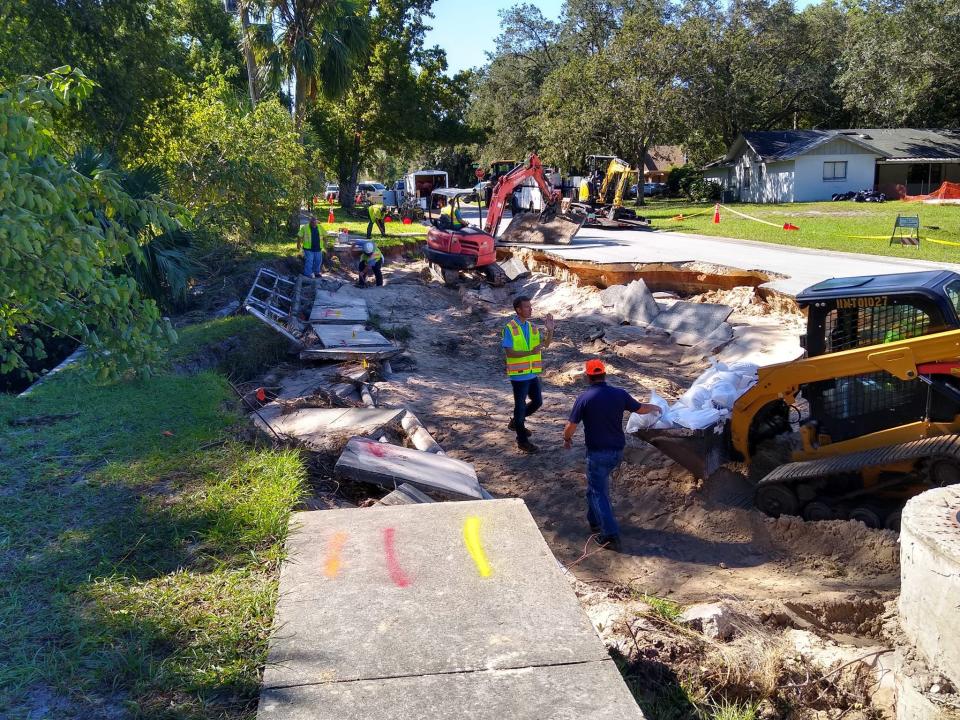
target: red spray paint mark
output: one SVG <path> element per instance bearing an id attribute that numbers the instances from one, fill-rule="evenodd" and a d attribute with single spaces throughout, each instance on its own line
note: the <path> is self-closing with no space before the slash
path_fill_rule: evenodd
<path id="1" fill-rule="evenodd" d="M 391 578 L 395 585 L 402 588 L 409 586 L 410 582 L 408 577 L 400 566 L 396 554 L 394 543 L 395 528 L 385 528 L 383 532 L 385 553 L 388 570 Z"/>

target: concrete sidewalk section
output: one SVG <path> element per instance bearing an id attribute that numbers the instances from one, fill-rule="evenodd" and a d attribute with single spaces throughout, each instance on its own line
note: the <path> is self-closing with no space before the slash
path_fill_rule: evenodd
<path id="1" fill-rule="evenodd" d="M 321 720 L 437 718 L 485 720 L 551 718 L 618 720 L 643 717 L 521 499 L 408 505 L 368 510 L 336 510 L 297 514 L 287 545 L 289 556 L 281 571 L 280 590 L 258 716 L 262 720 Z"/>

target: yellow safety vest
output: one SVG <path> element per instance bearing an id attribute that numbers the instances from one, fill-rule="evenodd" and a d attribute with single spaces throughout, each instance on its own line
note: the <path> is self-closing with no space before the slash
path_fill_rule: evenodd
<path id="1" fill-rule="evenodd" d="M 454 228 L 463 226 L 463 224 L 457 217 L 454 204 L 451 202 L 444 206 L 441 210 L 441 215 L 445 215 L 449 217 Z"/>
<path id="2" fill-rule="evenodd" d="M 515 320 L 511 320 L 506 326 L 511 335 L 512 345 L 512 351 L 524 351 L 528 353 L 521 357 L 506 357 L 507 376 L 515 376 L 530 373 L 538 374 L 542 373 L 542 355 L 539 349 L 541 343 L 539 330 L 532 324 L 530 324 L 530 332 L 529 345 L 521 327 Z"/>
<path id="3" fill-rule="evenodd" d="M 376 222 L 383 219 L 386 215 L 385 208 L 382 204 L 369 205 L 368 211 L 368 215 L 371 221 Z"/>
<path id="4" fill-rule="evenodd" d="M 589 200 L 590 194 L 589 182 L 585 179 L 581 181 L 579 189 L 579 201 L 583 202 L 587 202 Z"/>
<path id="5" fill-rule="evenodd" d="M 372 258 L 374 264 L 377 262 L 382 260 L 383 258 L 382 252 L 377 248 L 371 256 L 365 253 L 361 253 L 361 261 L 365 263 L 370 262 Z"/>

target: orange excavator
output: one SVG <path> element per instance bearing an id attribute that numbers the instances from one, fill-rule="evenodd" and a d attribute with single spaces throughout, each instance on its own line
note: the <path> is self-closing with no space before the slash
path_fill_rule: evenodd
<path id="1" fill-rule="evenodd" d="M 493 189 L 487 216 L 481 229 L 455 223 L 456 212 L 444 213 L 432 221 L 433 225 L 428 232 L 426 254 L 433 275 L 449 286 L 457 283 L 460 272 L 474 272 L 494 284 L 503 284 L 502 270 L 496 264 L 496 243 L 569 244 L 586 220 L 586 215 L 563 212 L 560 191 L 550 186 L 546 179 L 542 163 L 536 154 L 532 154 L 527 162 L 514 168 L 499 179 Z M 542 194 L 544 206 L 540 213 L 523 213 L 514 217 L 501 235 L 496 234 L 505 209 L 515 189 L 528 179 L 533 179 Z M 473 194 L 468 190 L 446 189 L 434 193 L 444 195 L 443 204 L 453 204 L 456 209 L 461 199 Z"/>

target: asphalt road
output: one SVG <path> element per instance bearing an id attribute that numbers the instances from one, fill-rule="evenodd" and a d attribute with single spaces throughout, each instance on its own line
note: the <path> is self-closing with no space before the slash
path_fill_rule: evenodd
<path id="1" fill-rule="evenodd" d="M 904 259 L 784 246 L 763 242 L 706 236 L 687 233 L 627 230 L 613 231 L 583 228 L 570 246 L 549 246 L 550 253 L 565 259 L 593 261 L 599 263 L 671 263 L 702 262 L 748 270 L 764 271 L 784 276 L 773 279 L 763 285 L 792 296 L 812 284 L 834 277 L 887 274 L 935 269 L 947 269 L 960 272 L 960 264 Z M 474 208 L 464 212 L 465 218 L 475 222 L 478 211 Z M 501 231 L 506 228 L 507 219 L 501 222 Z"/>

